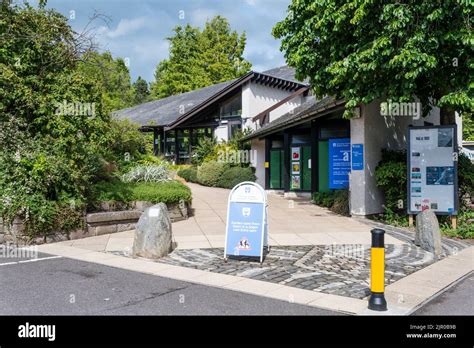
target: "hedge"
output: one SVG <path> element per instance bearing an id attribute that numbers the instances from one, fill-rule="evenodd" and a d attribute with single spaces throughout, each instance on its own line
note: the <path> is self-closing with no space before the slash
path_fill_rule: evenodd
<path id="1" fill-rule="evenodd" d="M 349 202 L 349 190 L 333 190 L 335 191 L 321 192 L 314 192 L 312 198 L 314 203 L 323 207 L 325 207 L 334 212 L 341 215 L 348 216 L 350 215 Z"/>
<path id="2" fill-rule="evenodd" d="M 248 167 L 243 168 L 241 167 L 232 167 L 227 169 L 226 169 L 218 181 L 217 184 L 218 187 L 227 188 L 232 188 L 236 185 L 242 182 L 246 181 L 250 181 L 254 182 L 256 180 L 256 176 L 253 172 L 252 168 Z"/>
<path id="3" fill-rule="evenodd" d="M 216 187 L 220 179 L 224 172 L 228 168 L 227 164 L 214 161 L 210 161 L 204 163 L 198 167 L 197 174 L 197 179 L 200 184 L 207 186 L 211 186 Z"/>
<path id="4" fill-rule="evenodd" d="M 156 183 L 146 183 L 142 182 L 138 183 L 126 183 L 116 180 L 118 181 L 102 182 L 96 184 L 95 189 L 97 194 L 96 197 L 97 202 L 104 201 L 116 201 L 128 203 L 134 201 L 148 201 L 154 203 L 162 202 L 168 204 L 178 203 L 181 201 L 190 202 L 192 197 L 189 187 L 177 181 L 171 181 Z"/>
<path id="5" fill-rule="evenodd" d="M 194 183 L 198 182 L 197 177 L 197 170 L 194 168 L 184 168 L 186 169 L 182 169 L 177 172 L 177 175 L 182 178 L 188 182 L 192 182 Z"/>

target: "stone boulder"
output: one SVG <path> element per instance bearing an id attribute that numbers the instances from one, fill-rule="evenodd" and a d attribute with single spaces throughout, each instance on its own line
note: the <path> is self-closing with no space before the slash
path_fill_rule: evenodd
<path id="1" fill-rule="evenodd" d="M 147 208 L 141 216 L 137 224 L 134 238 L 133 251 L 133 256 L 137 256 L 154 259 L 163 257 L 172 251 L 172 233 L 171 222 L 167 208 L 167 207 L 164 203 L 160 203 Z"/>
<path id="2" fill-rule="evenodd" d="M 433 253 L 437 256 L 441 255 L 442 251 L 441 239 L 441 235 L 438 220 L 434 212 L 430 210 L 426 210 L 416 215 L 416 225 L 415 244 L 425 250 Z"/>

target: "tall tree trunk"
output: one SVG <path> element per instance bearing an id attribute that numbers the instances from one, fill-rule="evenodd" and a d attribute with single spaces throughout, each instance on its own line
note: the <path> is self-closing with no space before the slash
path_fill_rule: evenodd
<path id="1" fill-rule="evenodd" d="M 455 111 L 452 109 L 448 107 L 441 107 L 440 112 L 440 124 L 443 125 L 450 125 L 455 124 Z"/>

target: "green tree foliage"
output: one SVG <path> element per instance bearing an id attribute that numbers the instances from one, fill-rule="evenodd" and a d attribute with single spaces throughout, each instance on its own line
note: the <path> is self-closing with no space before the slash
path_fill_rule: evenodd
<path id="1" fill-rule="evenodd" d="M 133 85 L 132 89 L 133 91 L 133 104 L 140 104 L 145 102 L 148 100 L 150 93 L 149 91 L 147 82 L 139 76 L 138 78 Z"/>
<path id="2" fill-rule="evenodd" d="M 170 43 L 169 58 L 162 61 L 158 64 L 155 74 L 155 81 L 151 87 L 151 93 L 154 98 L 161 98 L 190 91 L 210 85 L 239 77 L 250 70 L 251 65 L 243 56 L 246 40 L 245 32 L 241 35 L 232 30 L 227 20 L 220 16 L 216 16 L 205 24 L 204 30 L 190 25 L 174 27 L 174 36 L 168 38 Z"/>
<path id="3" fill-rule="evenodd" d="M 130 74 L 124 60 L 121 58 L 114 59 L 110 52 L 99 53 L 94 51 L 91 51 L 82 56 L 82 61 L 79 65 L 79 69 L 82 75 L 88 78 L 96 80 L 102 90 L 104 112 L 108 114 L 112 111 L 122 109 L 132 105 L 134 102 L 134 95 L 132 90 Z"/>
<path id="4" fill-rule="evenodd" d="M 408 102 L 419 96 L 425 115 L 432 105 L 441 106 L 443 123 L 454 123 L 454 110 L 463 112 L 463 117 L 472 117 L 474 106 L 474 83 L 472 79 L 474 71 L 474 40 L 472 32 L 474 21 L 473 11 L 474 2 L 461 0 L 437 1 L 428 0 L 388 1 L 328 0 L 293 0 L 288 9 L 287 17 L 273 28 L 274 36 L 282 40 L 282 49 L 289 64 L 295 68 L 300 79 L 308 77 L 317 96 L 329 95 L 346 98 L 348 110 L 346 116 L 352 115 L 350 109 L 361 103 L 368 103 L 378 98 Z"/>
<path id="5" fill-rule="evenodd" d="M 61 211 L 79 209 L 86 198 L 90 185 L 103 168 L 110 119 L 104 111 L 101 88 L 94 79 L 84 75 L 77 69 L 83 44 L 68 25 L 66 18 L 54 10 L 36 9 L 28 5 L 9 5 L 3 2 L 0 11 L 0 122 L 0 215 L 8 222 L 18 215 L 25 219 L 27 232 L 33 235 L 48 233 L 54 228 L 63 228 L 57 219 Z M 65 222 L 64 226 L 72 226 Z"/>

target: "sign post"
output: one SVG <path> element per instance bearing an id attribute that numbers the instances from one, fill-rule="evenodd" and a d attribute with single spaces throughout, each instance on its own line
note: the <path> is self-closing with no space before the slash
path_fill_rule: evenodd
<path id="1" fill-rule="evenodd" d="M 427 127 L 410 127 L 408 130 L 408 149 L 407 153 L 408 165 L 408 214 L 416 214 L 422 211 L 429 209 L 440 215 L 449 215 L 453 216 L 457 214 L 458 206 L 457 191 L 458 193 L 457 171 L 458 149 L 457 150 L 456 126 L 429 126 Z"/>
<path id="2" fill-rule="evenodd" d="M 236 256 L 259 257 L 261 264 L 263 261 L 263 250 L 265 245 L 269 251 L 268 236 L 268 220 L 267 216 L 268 210 L 267 198 L 265 190 L 259 185 L 253 182 L 242 182 L 234 187 L 231 191 L 229 196 L 228 203 L 225 244 L 224 253 L 224 261 L 229 256 Z"/>

